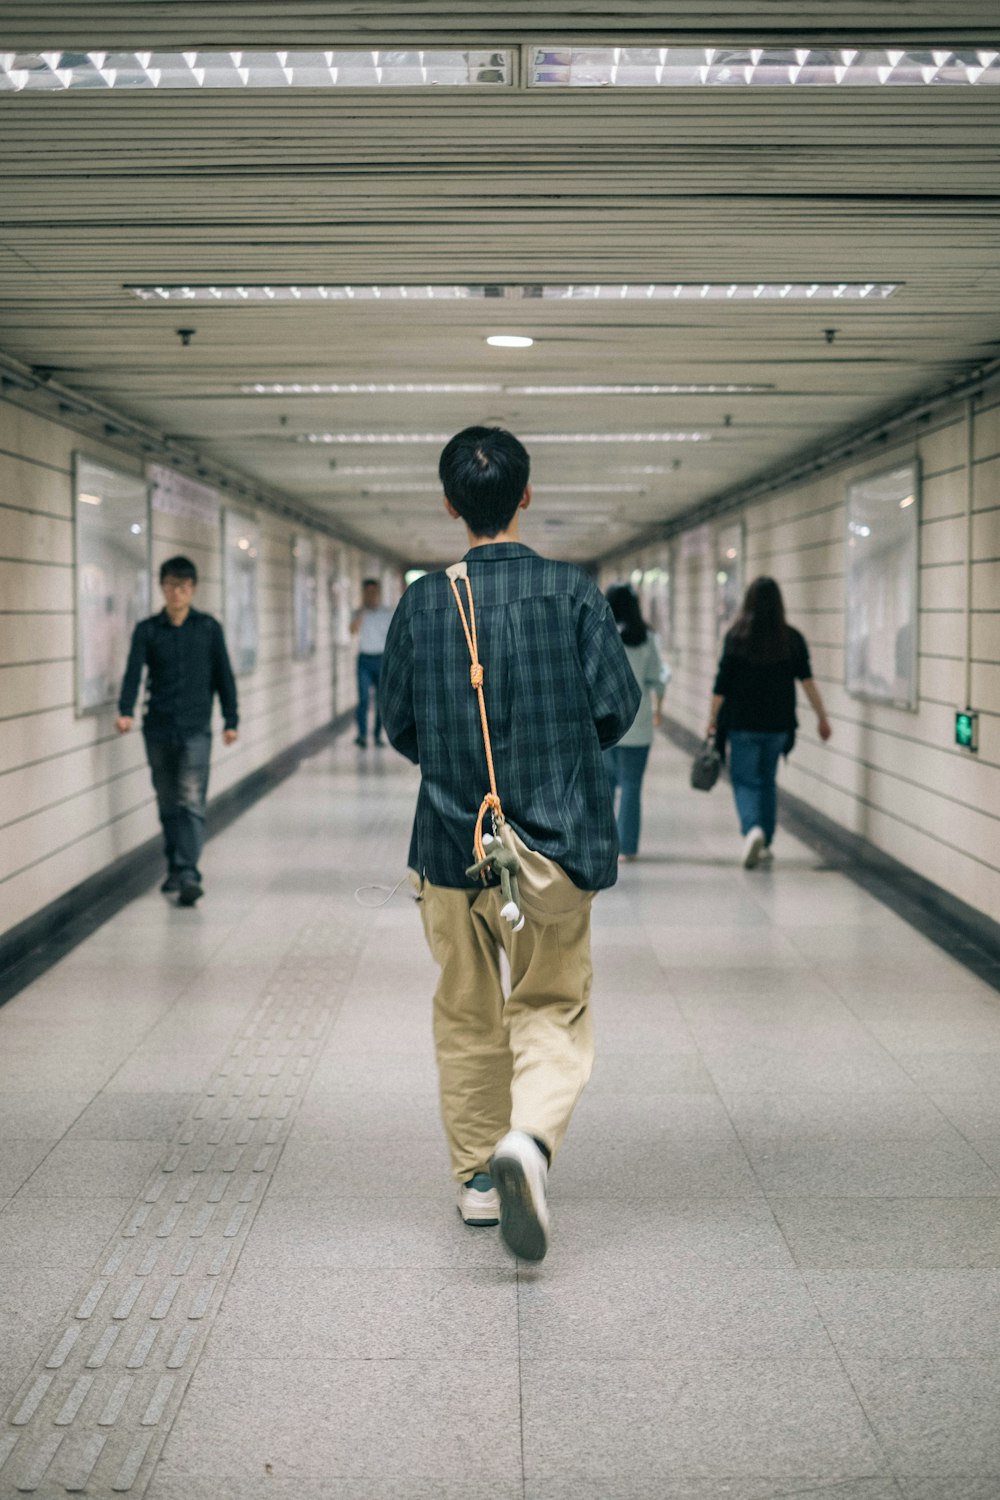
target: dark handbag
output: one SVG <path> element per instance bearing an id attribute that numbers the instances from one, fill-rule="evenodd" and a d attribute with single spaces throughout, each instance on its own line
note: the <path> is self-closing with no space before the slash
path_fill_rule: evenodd
<path id="1" fill-rule="evenodd" d="M 690 782 L 693 789 L 709 792 L 718 779 L 721 770 L 722 758 L 716 746 L 714 738 L 707 738 L 692 762 L 690 777 Z"/>

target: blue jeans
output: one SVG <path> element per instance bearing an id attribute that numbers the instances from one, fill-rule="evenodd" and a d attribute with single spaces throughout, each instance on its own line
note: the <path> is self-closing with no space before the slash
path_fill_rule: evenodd
<path id="1" fill-rule="evenodd" d="M 638 849 L 641 819 L 641 786 L 650 750 L 649 746 L 615 746 L 603 753 L 612 799 L 620 787 L 620 797 L 617 818 L 620 853 L 634 856 Z"/>
<path id="2" fill-rule="evenodd" d="M 169 873 L 183 883 L 202 882 L 198 866 L 204 841 L 205 813 L 212 735 L 205 731 L 174 739 L 161 739 L 145 735 L 146 751 L 156 793 Z"/>
<path id="3" fill-rule="evenodd" d="M 359 738 L 367 740 L 369 704 L 370 696 L 374 691 L 375 699 L 375 722 L 374 739 L 380 738 L 382 729 L 378 700 L 378 687 L 382 661 L 382 655 L 359 653 L 357 660 L 358 705 L 357 710 L 357 733 Z"/>
<path id="4" fill-rule="evenodd" d="M 731 781 L 742 833 L 746 835 L 754 827 L 760 827 L 769 846 L 773 838 L 776 824 L 777 798 L 776 777 L 779 759 L 788 741 L 788 732 L 731 731 L 728 737 Z"/>

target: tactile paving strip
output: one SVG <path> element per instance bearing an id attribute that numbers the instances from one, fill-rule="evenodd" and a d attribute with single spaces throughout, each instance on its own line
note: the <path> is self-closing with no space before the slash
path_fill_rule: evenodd
<path id="1" fill-rule="evenodd" d="M 128 1215 L 7 1413 L 0 1430 L 0 1497 L 142 1494 L 164 1442 L 321 1050 L 334 1024 L 367 933 L 355 910 L 345 921 L 327 907 L 304 926 L 269 981 L 264 998 L 239 1033 L 142 1194 Z"/>

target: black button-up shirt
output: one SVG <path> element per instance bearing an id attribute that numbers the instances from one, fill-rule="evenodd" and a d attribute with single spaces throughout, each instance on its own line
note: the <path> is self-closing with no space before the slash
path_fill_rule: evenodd
<path id="1" fill-rule="evenodd" d="M 499 796 L 508 821 L 531 847 L 557 861 L 581 889 L 598 890 L 614 884 L 617 877 L 617 837 L 602 749 L 615 744 L 633 722 L 641 696 L 609 607 L 595 584 L 573 565 L 543 558 L 518 542 L 473 547 L 467 555 Z M 384 727 L 393 746 L 420 766 L 422 774 L 409 857 L 411 867 L 437 886 L 470 888 L 464 871 L 473 861 L 473 831 L 480 803 L 489 783 L 477 697 L 470 685 L 470 657 L 454 597 L 444 572 L 421 577 L 406 590 L 393 618 L 383 658 L 379 698 Z M 458 585 L 465 606 L 465 584 Z"/>
<path id="2" fill-rule="evenodd" d="M 236 686 L 220 624 L 213 616 L 191 608 L 182 625 L 172 625 L 165 610 L 140 622 L 134 630 L 118 706 L 121 716 L 132 717 L 144 665 L 147 669 L 147 696 L 143 728 L 153 738 L 181 738 L 210 729 L 213 695 L 218 692 L 226 729 L 236 729 L 238 721 Z"/>

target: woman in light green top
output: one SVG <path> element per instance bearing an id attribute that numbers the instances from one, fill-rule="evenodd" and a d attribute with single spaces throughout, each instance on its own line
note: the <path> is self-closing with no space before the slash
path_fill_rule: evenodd
<path id="1" fill-rule="evenodd" d="M 620 790 L 617 818 L 621 859 L 630 861 L 637 856 L 641 818 L 641 787 L 655 727 L 660 724 L 663 699 L 671 671 L 662 659 L 655 636 L 643 619 L 637 596 L 630 587 L 622 585 L 610 588 L 607 597 L 620 632 L 632 670 L 644 694 L 633 724 L 616 746 L 603 752 L 613 799 Z"/>

